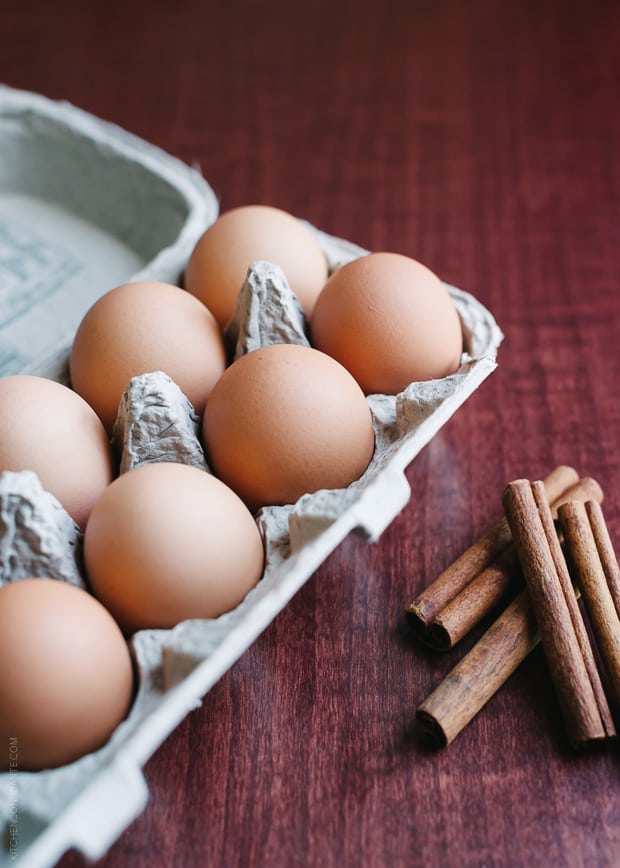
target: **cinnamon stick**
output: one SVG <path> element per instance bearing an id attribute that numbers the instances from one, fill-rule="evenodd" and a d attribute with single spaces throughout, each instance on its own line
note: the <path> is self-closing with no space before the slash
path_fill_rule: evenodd
<path id="1" fill-rule="evenodd" d="M 519 562 L 512 542 L 494 562 L 471 580 L 429 623 L 426 643 L 438 650 L 449 650 L 474 628 L 484 616 L 488 614 L 522 578 Z"/>
<path id="2" fill-rule="evenodd" d="M 407 609 L 407 621 L 419 634 L 424 635 L 429 624 L 433 619 L 467 584 L 470 580 L 496 558 L 510 543 L 510 532 L 506 522 L 504 518 L 491 528 L 445 570 L 418 596 L 410 604 Z"/>
<path id="3" fill-rule="evenodd" d="M 613 600 L 617 614 L 620 618 L 620 568 L 601 508 L 600 503 L 595 499 L 586 502 L 586 510 L 595 540 L 600 560 L 606 577 L 608 588 Z"/>
<path id="4" fill-rule="evenodd" d="M 604 667 L 608 677 L 609 688 L 617 705 L 620 705 L 620 623 L 610 588 L 610 577 L 613 583 L 618 565 L 614 555 L 612 560 L 603 564 L 600 554 L 601 549 L 609 555 L 607 543 L 609 537 L 601 510 L 594 505 L 570 501 L 559 508 L 559 517 L 564 536 L 567 552 L 575 578 L 581 592 Z"/>
<path id="5" fill-rule="evenodd" d="M 420 594 L 411 602 L 407 609 L 407 619 L 410 625 L 421 637 L 425 638 L 428 625 L 441 610 L 477 575 L 496 559 L 504 551 L 511 541 L 510 527 L 504 517 L 484 534 L 445 570 Z M 545 486 L 550 500 L 554 501 L 565 491 L 579 480 L 577 472 L 572 467 L 561 465 L 553 470 L 545 480 Z"/>
<path id="6" fill-rule="evenodd" d="M 539 642 L 537 625 L 527 592 L 523 590 L 421 705 L 416 709 L 416 720 L 423 733 L 437 747 L 445 746 L 453 740 L 497 691 Z"/>
<path id="7" fill-rule="evenodd" d="M 439 629 L 443 631 L 445 647 L 452 647 L 461 639 L 487 614 L 499 603 L 504 596 L 522 580 L 522 575 L 515 549 L 512 543 L 499 557 L 496 561 L 471 580 L 461 593 L 454 598 L 443 611 L 439 613 L 430 629 L 431 637 L 440 637 Z M 568 500 L 587 500 L 591 499 L 595 502 L 602 501 L 603 493 L 599 483 L 590 477 L 581 479 L 556 499 L 551 505 L 552 514 L 557 514 L 558 507 Z"/>
<path id="8" fill-rule="evenodd" d="M 577 598 L 552 515 L 544 496 L 544 490 L 540 482 L 531 482 L 531 488 L 556 570 L 558 580 L 566 602 L 581 654 L 592 688 L 604 728 L 607 735 L 615 735 L 615 728 L 594 655 L 582 615 L 577 602 Z"/>
<path id="9" fill-rule="evenodd" d="M 493 562 L 476 574 L 472 574 L 460 589 L 451 588 L 452 596 L 438 608 L 436 603 L 443 601 L 443 595 L 447 595 L 452 575 L 451 566 L 411 603 L 407 611 L 407 619 L 416 634 L 427 644 L 437 650 L 449 650 L 498 605 L 501 601 L 522 579 L 514 546 L 510 543 Z M 603 493 L 599 484 L 592 478 L 579 479 L 555 497 L 560 470 L 565 482 L 575 478 L 578 474 L 570 468 L 557 468 L 545 481 L 545 489 L 552 498 L 552 509 L 556 511 L 558 505 L 568 499 L 603 500 Z M 458 560 L 463 561 L 467 552 Z M 433 600 L 434 608 L 428 603 Z"/>
<path id="10" fill-rule="evenodd" d="M 596 669 L 591 670 L 591 661 L 582 640 L 585 629 L 572 587 L 542 483 L 531 483 L 527 480 L 517 480 L 508 485 L 503 494 L 503 504 L 538 625 L 541 640 L 571 744 L 578 747 L 615 733 L 611 716 Z"/>

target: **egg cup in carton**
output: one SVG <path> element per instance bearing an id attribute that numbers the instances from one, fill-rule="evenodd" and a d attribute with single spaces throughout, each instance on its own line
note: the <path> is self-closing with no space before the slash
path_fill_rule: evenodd
<path id="1" fill-rule="evenodd" d="M 0 774 L 0 828 L 4 828 L 0 865 L 49 866 L 72 846 L 94 859 L 101 856 L 145 806 L 149 795 L 141 768 L 168 735 L 268 625 L 351 530 L 375 541 L 411 497 L 405 470 L 415 456 L 496 366 L 496 355 L 503 336 L 491 314 L 469 294 L 450 285 L 448 289 L 463 324 L 464 351 L 457 372 L 439 380 L 412 383 L 398 395 L 368 395 L 375 435 L 375 454 L 364 475 L 345 489 L 323 490 L 302 496 L 294 505 L 263 507 L 256 516 L 267 554 L 262 578 L 235 609 L 213 620 L 186 620 L 170 630 L 140 630 L 129 640 L 139 681 L 130 713 L 102 748 L 60 768 L 35 772 L 15 770 Z M 29 158 L 45 174 L 51 165 L 65 180 L 66 189 L 44 177 L 39 188 L 5 192 L 6 178 L 0 174 L 0 280 L 8 280 L 9 295 L 0 294 L 0 373 L 30 372 L 62 380 L 73 335 L 85 311 L 104 291 L 130 279 L 155 279 L 178 283 L 197 238 L 217 217 L 216 197 L 200 175 L 157 149 L 68 105 L 52 103 L 37 96 L 0 88 L 0 126 L 12 134 L 0 139 L 0 173 L 7 162 Z M 54 497 L 43 490 L 33 473 L 0 473 L 0 583 L 29 575 L 44 575 L 84 586 L 81 552 L 82 535 Z M 198 436 L 199 420 L 188 400 L 164 372 L 153 372 L 133 379 L 121 401 L 114 433 L 123 473 L 147 462 L 178 461 L 210 471 Z M 252 262 L 226 337 L 235 357 L 270 343 L 308 344 L 306 324 L 300 306 L 277 263 Z M 323 250 L 331 272 L 368 251 L 307 224 Z M 15 516 L 27 516 L 28 544 Z M 14 254 L 21 252 L 27 257 L 21 271 Z M 45 278 L 39 259 L 51 265 Z"/>

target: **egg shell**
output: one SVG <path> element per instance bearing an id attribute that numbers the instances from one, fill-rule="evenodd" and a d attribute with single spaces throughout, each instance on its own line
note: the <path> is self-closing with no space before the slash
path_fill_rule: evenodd
<path id="1" fill-rule="evenodd" d="M 299 345 L 277 344 L 254 350 L 236 360 L 218 381 L 209 399 L 203 421 L 203 438 L 210 466 L 254 510 L 267 504 L 282 505 L 296 502 L 301 495 L 325 488 L 344 488 L 359 477 L 369 464 L 374 450 L 374 433 L 370 409 L 360 388 L 343 366 L 318 350 Z"/>
<path id="2" fill-rule="evenodd" d="M 128 647 L 117 624 L 103 606 L 86 591 L 60 581 L 49 579 L 24 579 L 0 588 L 0 659 L 6 663 L 0 669 L 0 744 L 6 747 L 14 738 L 16 764 L 20 771 L 44 769 L 66 764 L 102 746 L 128 712 L 133 695 L 134 675 Z M 9 753 L 5 748 L 0 754 L 0 767 L 6 770 Z"/>
<path id="3" fill-rule="evenodd" d="M 262 576 L 264 557 L 262 538 L 250 513 L 240 499 L 222 482 L 206 472 L 184 464 L 163 462 L 143 465 L 122 475 L 106 490 L 93 509 L 85 534 L 84 555 L 87 575 L 93 591 L 128 633 L 145 628 L 169 628 L 186 619 L 214 618 L 235 607 Z"/>
<path id="4" fill-rule="evenodd" d="M 308 318 L 311 314 L 316 300 L 328 276 L 327 262 L 324 254 L 312 233 L 300 220 L 283 210 L 263 205 L 247 205 L 225 212 L 200 238 L 191 256 L 186 270 L 184 284 L 187 290 L 198 297 L 213 313 L 223 329 L 234 315 L 238 296 L 252 262 L 262 260 L 275 264 L 281 268 Z"/>
<path id="5" fill-rule="evenodd" d="M 36 473 L 44 489 L 56 497 L 79 526 L 84 527 L 93 504 L 113 478 L 115 470 L 108 438 L 100 420 L 86 401 L 66 386 L 45 378 L 27 375 L 0 377 L 0 472 L 30 470 Z"/>
<path id="6" fill-rule="evenodd" d="M 225 368 L 226 361 L 223 340 L 216 322 L 209 310 L 193 296 L 181 288 L 161 282 L 135 281 L 112 289 L 95 302 L 84 316 L 75 335 L 70 358 L 70 374 L 72 387 L 93 407 L 102 420 L 108 432 L 112 432 L 122 394 L 132 377 L 154 371 L 162 371 L 178 384 L 198 414 L 202 413 L 210 390 Z"/>
<path id="7" fill-rule="evenodd" d="M 336 359 L 350 371 L 366 394 L 376 393 L 397 394 L 413 382 L 442 378 L 454 372 L 459 366 L 463 345 L 462 325 L 457 311 L 446 287 L 432 271 L 418 261 L 400 254 L 378 252 L 361 257 L 341 267 L 330 276 L 317 301 L 311 320 L 311 341 L 314 346 Z"/>

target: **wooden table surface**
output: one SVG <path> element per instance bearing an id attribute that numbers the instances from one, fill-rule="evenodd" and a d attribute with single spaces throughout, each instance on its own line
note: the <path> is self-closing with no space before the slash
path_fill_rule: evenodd
<path id="1" fill-rule="evenodd" d="M 166 741 L 144 768 L 151 794 L 147 808 L 100 862 L 102 868 L 172 866 L 361 868 L 371 866 L 620 866 L 620 758 L 615 744 L 576 753 L 569 748 L 543 654 L 537 649 L 447 750 L 430 751 L 414 736 L 413 711 L 477 637 L 478 632 L 446 655 L 430 652 L 413 640 L 403 619 L 407 603 L 501 514 L 501 489 L 514 477 L 539 478 L 562 462 L 598 479 L 605 490 L 605 513 L 613 540 L 620 542 L 620 5 L 612 0 L 547 0 L 513 3 L 484 0 L 403 0 L 381 4 L 364 0 L 213 0 L 36 3 L 22 0 L 1 10 L 0 81 L 74 103 L 151 141 L 203 171 L 225 209 L 254 201 L 276 205 L 370 249 L 402 252 L 425 262 L 445 280 L 471 292 L 493 312 L 505 334 L 496 370 L 409 466 L 410 502 L 375 544 L 348 537 L 271 625 Z M 62 868 L 86 865 L 72 852 L 61 860 Z"/>

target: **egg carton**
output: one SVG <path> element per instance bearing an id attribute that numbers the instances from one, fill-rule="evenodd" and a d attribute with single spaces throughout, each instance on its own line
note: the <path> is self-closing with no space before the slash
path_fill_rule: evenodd
<path id="1" fill-rule="evenodd" d="M 271 622 L 336 547 L 352 531 L 374 542 L 408 501 L 411 493 L 404 471 L 416 455 L 493 370 L 503 334 L 490 312 L 465 290 L 447 286 L 463 324 L 464 349 L 459 370 L 444 379 L 410 384 L 399 396 L 369 395 L 377 448 L 370 466 L 360 479 L 347 488 L 306 494 L 294 505 L 263 508 L 256 517 L 266 545 L 266 567 L 261 581 L 234 610 L 216 619 L 186 621 L 171 630 L 143 630 L 132 637 L 131 648 L 139 675 L 139 689 L 130 713 L 103 748 L 62 768 L 33 773 L 21 771 L 0 774 L 0 828 L 4 827 L 4 847 L 0 846 L 0 864 L 47 868 L 72 846 L 91 859 L 99 858 L 142 811 L 149 798 L 142 767 L 173 730 Z M 50 163 L 77 171 L 80 182 L 64 177 L 67 189 L 42 179 L 40 191 L 28 187 L 24 196 L 52 202 L 54 210 L 73 210 L 62 238 L 46 239 L 46 222 L 32 224 L 32 245 L 43 243 L 81 257 L 84 248 L 72 236 L 74 213 L 80 221 L 94 222 L 98 233 L 121 239 L 147 260 L 149 231 L 167 244 L 133 273 L 123 251 L 121 267 L 108 267 L 108 251 L 98 260 L 96 289 L 67 269 L 62 280 L 44 290 L 36 280 L 26 280 L 27 306 L 17 288 L 13 296 L 14 319 L 0 309 L 0 338 L 12 333 L 12 324 L 56 322 L 53 340 L 41 325 L 42 343 L 28 339 L 29 358 L 21 366 L 12 358 L 0 364 L 0 373 L 34 372 L 61 380 L 75 327 L 94 298 L 117 283 L 146 277 L 177 282 L 198 236 L 217 216 L 216 198 L 200 174 L 127 133 L 67 105 L 52 103 L 38 96 L 0 89 L 0 131 L 13 131 L 17 141 L 23 139 L 40 175 Z M 197 436 L 197 421 L 190 404 L 166 375 L 155 372 L 133 381 L 121 403 L 115 436 L 123 447 L 123 472 L 147 461 L 182 460 L 207 469 Z M 269 342 L 306 342 L 303 316 L 277 264 L 253 263 L 227 337 L 238 355 Z M 58 555 L 48 567 L 78 584 L 74 563 L 63 549 L 71 533 L 58 529 L 59 506 L 30 475 L 3 474 L 13 496 L 23 497 L 37 516 L 42 551 L 53 537 Z M 330 271 L 368 252 L 307 223 L 327 257 Z M 1 134 L 0 157 L 0 232 L 21 237 L 2 208 L 5 184 Z M 128 224 L 142 216 L 143 207 L 150 222 L 133 239 Z M 11 824 L 18 819 L 18 846 L 11 851 Z M 75 192 L 91 174 L 102 182 Z M 119 231 L 112 202 L 116 193 L 119 200 Z M 57 292 L 65 296 L 60 317 L 56 310 Z M 7 269 L 0 245 L 0 282 Z M 128 201 L 127 182 L 131 189 L 136 201 Z M 17 494 L 12 476 L 21 476 Z M 17 159 L 17 143 L 7 151 Z M 19 341 L 15 353 L 18 359 L 24 348 Z M 101 207 L 89 200 L 104 197 Z M 153 201 L 161 212 L 155 219 Z"/>

